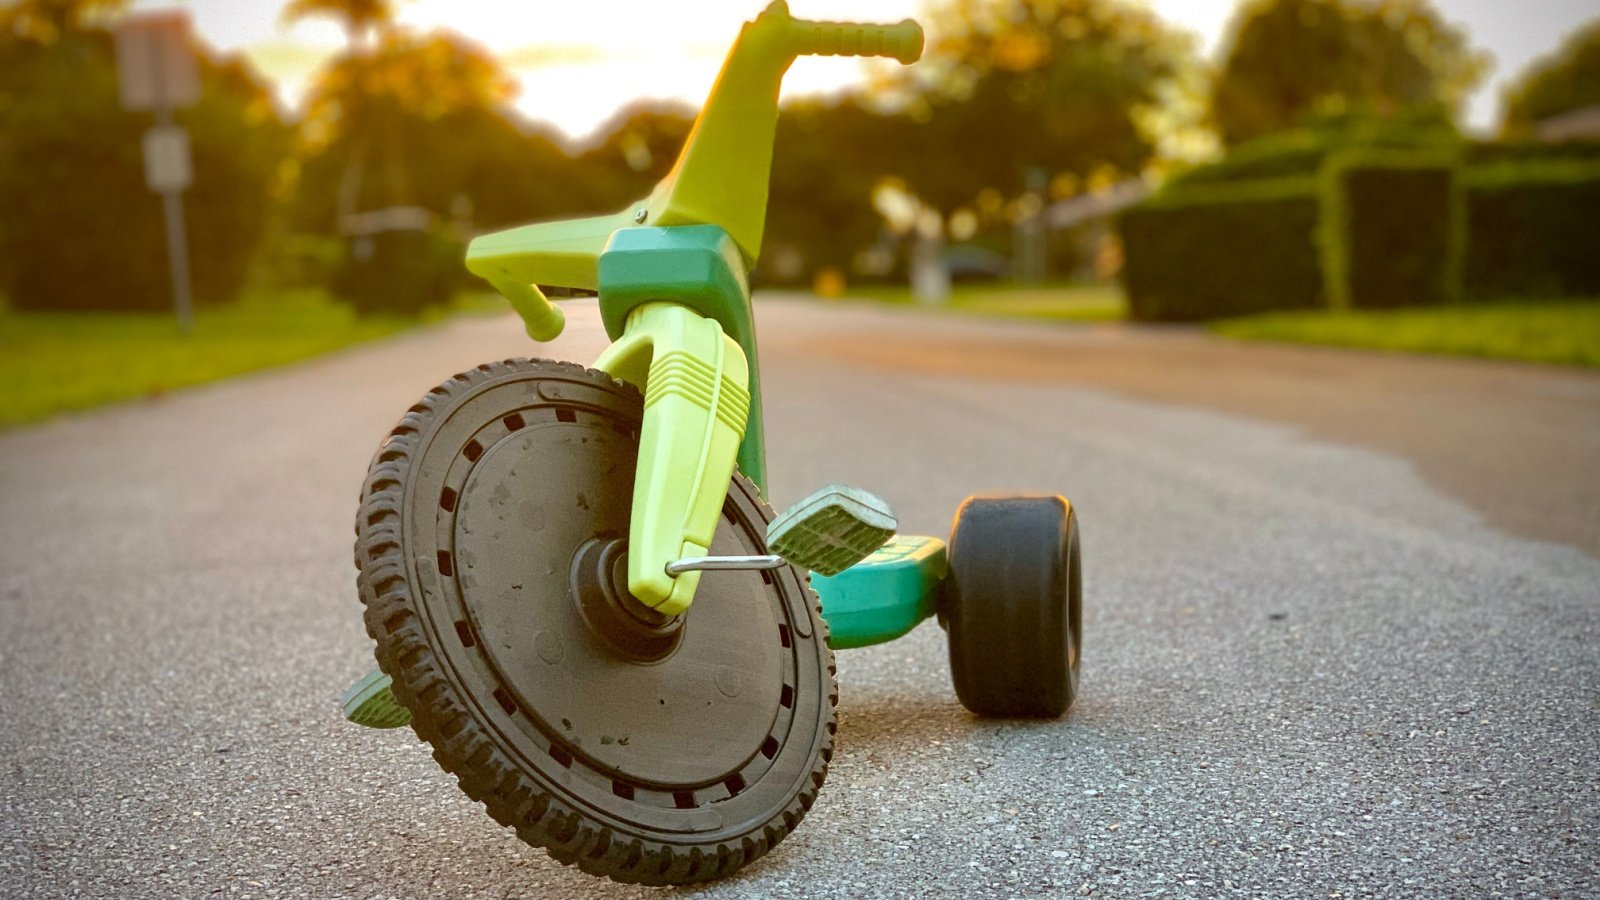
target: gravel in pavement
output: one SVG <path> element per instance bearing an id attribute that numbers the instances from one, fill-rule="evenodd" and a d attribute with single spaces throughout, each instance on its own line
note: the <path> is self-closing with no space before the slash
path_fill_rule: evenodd
<path id="1" fill-rule="evenodd" d="M 1600 561 L 1574 548 L 1511 536 L 1422 479 L 1407 459 L 1312 435 L 1297 425 L 1059 381 L 850 362 L 807 352 L 812 342 L 845 332 L 890 346 L 904 335 L 974 334 L 1001 347 L 1018 327 L 772 303 L 760 306 L 774 498 L 780 506 L 831 480 L 856 484 L 890 499 L 907 531 L 941 534 L 965 494 L 1027 488 L 1068 494 L 1080 512 L 1084 536 L 1086 645 L 1081 703 L 1065 722 L 982 722 L 963 712 L 950 689 L 941 631 L 931 622 L 896 643 L 841 654 L 840 751 L 817 806 L 793 838 L 728 882 L 676 892 L 711 897 L 1408 896 L 1600 896 Z M 664 893 L 595 881 L 524 846 L 465 798 L 408 732 L 371 732 L 343 724 L 335 700 L 372 662 L 359 619 L 349 555 L 356 492 L 373 446 L 413 398 L 454 370 L 496 357 L 534 354 L 510 319 L 465 320 L 291 368 L 0 435 L 0 897 L 644 897 Z M 604 342 L 591 307 L 577 306 L 555 355 L 588 360 Z M 1060 328 L 1028 333 L 1068 354 L 1105 333 Z"/>

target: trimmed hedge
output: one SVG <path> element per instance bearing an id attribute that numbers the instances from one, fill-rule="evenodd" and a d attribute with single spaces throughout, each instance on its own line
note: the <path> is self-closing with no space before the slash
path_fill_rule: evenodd
<path id="1" fill-rule="evenodd" d="M 1331 157 L 1352 152 L 1422 152 L 1449 154 L 1475 150 L 1480 144 L 1463 140 L 1449 124 L 1426 115 L 1393 119 L 1358 116 L 1338 116 L 1299 129 L 1262 136 L 1232 147 L 1224 158 L 1177 174 L 1170 184 L 1183 187 L 1222 182 L 1247 182 L 1257 180 L 1317 175 Z"/>
<path id="2" fill-rule="evenodd" d="M 1526 140 L 1522 141 L 1471 141 L 1464 144 L 1462 161 L 1468 168 L 1496 167 L 1516 165 L 1536 169 L 1548 164 L 1587 163 L 1600 164 L 1600 139 L 1587 138 L 1552 142 Z"/>
<path id="3" fill-rule="evenodd" d="M 1600 164 L 1564 162 L 1470 170 L 1464 175 L 1467 242 L 1464 279 L 1467 296 L 1475 300 L 1494 300 L 1512 297 L 1600 297 Z"/>
<path id="4" fill-rule="evenodd" d="M 1329 306 L 1336 309 L 1447 305 L 1460 301 L 1461 215 L 1453 158 L 1394 153 L 1362 152 L 1331 158 L 1325 170 L 1319 238 Z"/>
<path id="5" fill-rule="evenodd" d="M 167 311 L 174 302 L 160 198 L 145 187 L 140 139 L 150 117 L 121 110 L 110 32 L 67 28 L 46 44 L 13 35 L 0 36 L 0 288 L 14 309 L 49 311 Z M 271 215 L 273 193 L 292 142 L 292 132 L 274 113 L 270 91 L 241 60 L 215 59 L 208 50 L 197 55 L 202 92 L 197 103 L 177 113 L 175 122 L 189 131 L 195 182 L 184 195 L 192 283 L 196 303 L 224 303 L 241 290 Z"/>
<path id="6" fill-rule="evenodd" d="M 1502 301 L 1508 298 L 1600 297 L 1600 162 L 1594 146 L 1553 145 L 1545 158 L 1531 145 L 1437 145 L 1407 151 L 1369 147 L 1327 156 L 1318 175 L 1234 181 L 1184 177 L 1120 218 L 1126 260 L 1123 277 L 1133 317 L 1140 320 L 1193 321 L 1262 311 L 1313 308 L 1387 308 L 1452 304 L 1464 299 Z M 1309 145 L 1285 140 L 1269 158 L 1292 169 L 1312 159 Z M 1246 155 L 1217 175 L 1262 170 L 1263 160 Z"/>
<path id="7" fill-rule="evenodd" d="M 1175 189 L 1225 184 L 1252 183 L 1263 180 L 1315 175 L 1326 157 L 1337 149 L 1319 136 L 1305 132 L 1291 132 L 1254 139 L 1232 148 L 1223 159 L 1177 173 L 1169 184 Z"/>
<path id="8" fill-rule="evenodd" d="M 1170 192 L 1125 212 L 1120 221 L 1126 261 L 1123 276 L 1133 318 L 1150 321 L 1190 321 L 1276 309 L 1317 308 L 1325 305 L 1324 285 L 1315 237 L 1320 212 L 1315 180 L 1286 179 Z"/>

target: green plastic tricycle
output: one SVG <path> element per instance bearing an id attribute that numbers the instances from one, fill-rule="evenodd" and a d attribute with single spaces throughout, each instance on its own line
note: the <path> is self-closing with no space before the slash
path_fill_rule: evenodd
<path id="1" fill-rule="evenodd" d="M 1077 528 L 1071 504 L 1059 496 L 970 499 L 957 511 L 951 541 L 901 535 L 885 502 L 853 487 L 827 486 L 776 518 L 764 502 L 765 468 L 758 358 L 747 277 L 761 244 L 780 80 L 797 55 L 920 56 L 923 33 L 913 21 L 887 26 L 796 21 L 778 1 L 743 29 L 674 168 L 647 198 L 613 215 L 517 228 L 474 240 L 466 264 L 508 298 L 536 341 L 555 338 L 565 320 L 540 287 L 594 292 L 612 345 L 591 367 L 534 358 L 490 362 L 445 381 L 412 406 L 377 451 L 363 488 L 356 543 L 359 589 L 379 666 L 345 695 L 346 717 L 377 728 L 411 724 L 442 766 L 497 820 L 562 862 L 624 882 L 667 884 L 716 879 L 761 856 L 797 826 L 816 798 L 834 750 L 836 691 L 832 650 L 892 641 L 932 615 L 947 629 L 955 690 L 966 708 L 985 716 L 1060 716 L 1072 706 L 1077 685 L 1081 595 Z"/>

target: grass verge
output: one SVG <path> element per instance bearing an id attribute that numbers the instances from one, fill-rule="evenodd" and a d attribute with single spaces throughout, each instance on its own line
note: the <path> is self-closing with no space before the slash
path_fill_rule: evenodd
<path id="1" fill-rule="evenodd" d="M 7 388 L 0 403 L 0 428 L 43 419 L 57 413 L 150 395 L 295 361 L 398 331 L 415 322 L 399 317 L 357 317 L 350 309 L 314 289 L 253 296 L 227 307 L 199 310 L 194 334 L 180 335 L 171 314 L 115 313 L 46 313 L 0 310 L 0 380 Z"/>
<path id="2" fill-rule="evenodd" d="M 840 302 L 865 300 L 891 305 L 936 311 L 997 317 L 1065 321 L 1113 321 L 1127 318 L 1127 305 L 1121 290 L 1113 286 L 1069 284 L 1048 285 L 1020 285 L 1004 283 L 956 284 L 948 301 L 942 304 L 922 304 L 916 301 L 907 286 L 867 285 L 850 288 Z"/>
<path id="3" fill-rule="evenodd" d="M 1218 321 L 1209 325 L 1214 332 L 1232 338 L 1341 346 L 1393 351 L 1468 356 L 1554 364 L 1600 367 L 1600 301 L 1540 301 L 1383 311 L 1269 313 Z"/>

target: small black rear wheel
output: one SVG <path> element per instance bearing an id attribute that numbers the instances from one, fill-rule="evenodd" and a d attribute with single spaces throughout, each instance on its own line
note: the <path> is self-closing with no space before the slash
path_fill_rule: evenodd
<path id="1" fill-rule="evenodd" d="M 947 630 L 954 687 L 963 705 L 977 715 L 995 717 L 1060 717 L 1074 705 L 1077 689 L 1081 635 L 1081 574 L 1079 540 L 1075 513 L 1065 497 L 969 498 L 956 513 L 949 550 L 949 573 L 940 602 L 940 620 Z"/>

